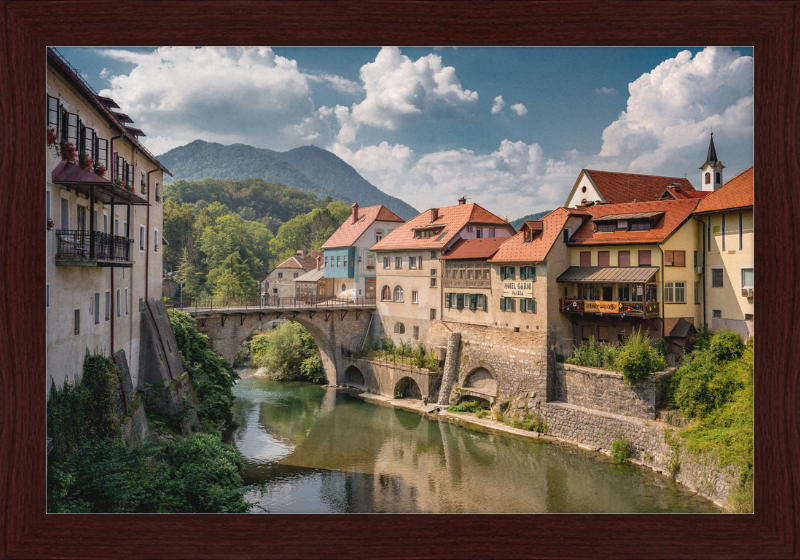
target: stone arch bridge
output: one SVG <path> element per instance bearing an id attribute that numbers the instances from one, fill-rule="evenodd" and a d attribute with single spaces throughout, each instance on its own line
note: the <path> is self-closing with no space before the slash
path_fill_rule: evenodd
<path id="1" fill-rule="evenodd" d="M 295 321 L 308 330 L 318 347 L 328 383 L 339 384 L 344 380 L 341 373 L 337 378 L 337 372 L 344 372 L 348 364 L 347 359 L 343 357 L 343 349 L 358 351 L 362 346 L 376 309 L 374 302 L 329 300 L 321 303 L 291 302 L 287 305 L 274 306 L 262 305 L 230 305 L 222 307 L 192 307 L 175 305 L 174 308 L 192 315 L 196 320 L 198 330 L 211 337 L 213 348 L 232 364 L 237 353 L 243 342 L 254 332 L 265 329 L 268 322 L 283 318 Z"/>

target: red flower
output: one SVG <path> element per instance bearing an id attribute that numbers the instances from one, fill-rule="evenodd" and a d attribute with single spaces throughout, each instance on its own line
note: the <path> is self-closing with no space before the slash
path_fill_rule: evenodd
<path id="1" fill-rule="evenodd" d="M 98 162 L 94 163 L 94 173 L 99 176 L 104 176 L 107 170 L 106 167 Z"/>
<path id="2" fill-rule="evenodd" d="M 63 160 L 71 162 L 75 160 L 77 154 L 75 146 L 70 142 L 63 141 L 60 145 L 60 155 Z"/>
<path id="3" fill-rule="evenodd" d="M 50 146 L 57 145 L 59 142 L 59 137 L 58 133 L 54 130 L 48 127 L 47 132 L 47 145 Z"/>
<path id="4" fill-rule="evenodd" d="M 94 167 L 94 160 L 90 157 L 86 156 L 85 152 L 80 152 L 78 158 L 79 162 L 79 166 L 83 169 L 93 171 Z"/>
<path id="5" fill-rule="evenodd" d="M 50 218 L 48 216 L 47 221 L 47 230 L 49 231 L 53 229 L 54 227 L 54 221 Z"/>

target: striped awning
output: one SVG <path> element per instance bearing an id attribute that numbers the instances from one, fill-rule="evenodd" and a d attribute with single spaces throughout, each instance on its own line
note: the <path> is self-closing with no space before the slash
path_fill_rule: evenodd
<path id="1" fill-rule="evenodd" d="M 659 269 L 658 267 L 585 267 L 571 266 L 556 279 L 557 283 L 644 283 L 650 281 Z"/>

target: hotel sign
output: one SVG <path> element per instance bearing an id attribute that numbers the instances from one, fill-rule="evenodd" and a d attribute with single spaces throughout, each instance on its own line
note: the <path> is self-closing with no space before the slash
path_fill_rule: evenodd
<path id="1" fill-rule="evenodd" d="M 509 280 L 503 282 L 503 297 L 512 298 L 516 298 L 533 299 L 533 281 L 519 281 Z"/>
<path id="2" fill-rule="evenodd" d="M 588 312 L 603 313 L 619 313 L 619 306 L 618 302 L 608 301 L 584 301 L 584 311 Z"/>

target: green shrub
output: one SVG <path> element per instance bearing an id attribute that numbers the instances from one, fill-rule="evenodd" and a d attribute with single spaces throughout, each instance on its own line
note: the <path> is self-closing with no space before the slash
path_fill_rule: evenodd
<path id="1" fill-rule="evenodd" d="M 395 345 L 391 337 L 387 333 L 381 341 L 381 349 L 386 352 L 393 352 L 395 349 Z"/>
<path id="2" fill-rule="evenodd" d="M 515 428 L 530 431 L 534 431 L 540 433 L 547 433 L 547 425 L 536 412 L 532 417 L 528 414 L 525 415 L 524 419 L 512 421 L 510 425 Z"/>
<path id="3" fill-rule="evenodd" d="M 598 345 L 594 338 L 595 337 L 590 337 L 589 342 L 574 347 L 573 357 L 567 358 L 567 363 L 586 367 L 599 367 L 599 353 Z"/>
<path id="4" fill-rule="evenodd" d="M 616 342 L 611 344 L 602 342 L 598 346 L 598 366 L 607 370 L 612 371 L 615 369 L 616 360 L 619 355 L 620 347 Z"/>
<path id="5" fill-rule="evenodd" d="M 724 361 L 739 358 L 743 355 L 745 347 L 743 340 L 739 334 L 726 328 L 722 328 L 714 333 L 709 345 L 709 350 L 713 358 L 717 360 Z"/>
<path id="6" fill-rule="evenodd" d="M 632 455 L 632 443 L 618 434 L 617 436 L 619 439 L 614 440 L 611 445 L 611 455 L 615 462 L 619 464 L 626 464 Z"/>
<path id="7" fill-rule="evenodd" d="M 652 345 L 649 335 L 637 330 L 627 337 L 615 360 L 615 369 L 622 373 L 626 382 L 632 384 L 644 378 L 650 373 L 664 369 L 665 362 L 662 356 Z"/>
<path id="8" fill-rule="evenodd" d="M 476 413 L 483 410 L 483 408 L 479 402 L 471 400 L 463 400 L 456 404 L 452 404 L 448 407 L 447 411 L 460 414 L 469 412 L 472 413 Z"/>
<path id="9" fill-rule="evenodd" d="M 251 343 L 254 364 L 267 370 L 267 376 L 277 380 L 304 380 L 316 383 L 323 383 L 326 379 L 318 349 L 311 334 L 303 327 L 297 323 L 287 321 L 268 334 L 255 336 Z"/>

